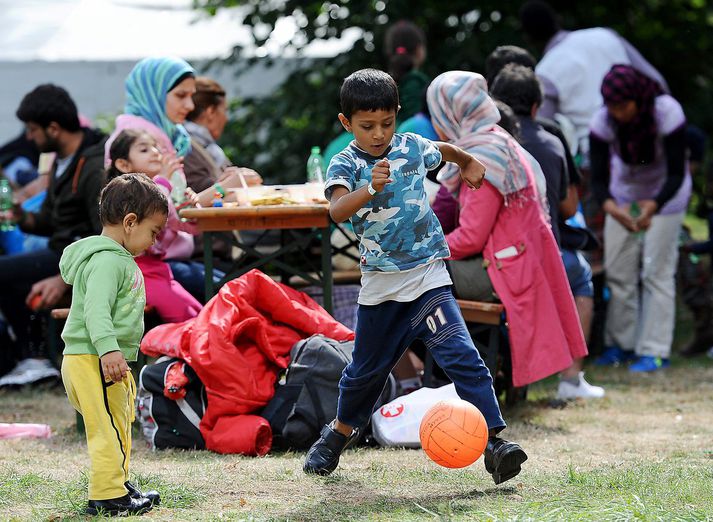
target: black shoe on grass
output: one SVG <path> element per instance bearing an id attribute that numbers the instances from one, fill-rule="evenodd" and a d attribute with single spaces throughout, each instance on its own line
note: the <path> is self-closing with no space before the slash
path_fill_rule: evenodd
<path id="1" fill-rule="evenodd" d="M 527 460 L 527 455 L 518 444 L 493 436 L 489 438 L 485 451 L 485 465 L 486 469 L 492 476 L 495 484 L 499 484 L 508 480 L 519 474 L 521 470 L 521 464 Z"/>
<path id="2" fill-rule="evenodd" d="M 135 499 L 146 498 L 150 501 L 152 506 L 158 506 L 160 503 L 160 495 L 156 490 L 151 490 L 143 492 L 135 485 L 128 480 L 124 485 L 128 491 L 130 497 Z"/>
<path id="3" fill-rule="evenodd" d="M 314 443 L 308 451 L 303 468 L 304 472 L 309 474 L 328 475 L 334 471 L 338 465 L 340 456 L 343 450 L 356 441 L 358 437 L 358 430 L 354 429 L 351 435 L 348 437 L 332 429 L 330 425 L 325 425 L 320 434 L 320 438 Z"/>
<path id="4" fill-rule="evenodd" d="M 144 497 L 138 499 L 133 498 L 128 494 L 118 498 L 103 500 L 89 500 L 86 510 L 86 514 L 96 516 L 122 516 L 139 515 L 147 512 L 152 509 L 152 505 L 149 499 Z"/>

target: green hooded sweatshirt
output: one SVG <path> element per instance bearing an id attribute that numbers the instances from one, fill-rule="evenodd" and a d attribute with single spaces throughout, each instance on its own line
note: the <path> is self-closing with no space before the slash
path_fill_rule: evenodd
<path id="1" fill-rule="evenodd" d="M 62 334 L 65 345 L 64 354 L 91 354 L 100 356 L 120 349 L 127 361 L 135 361 L 144 329 L 143 318 L 146 299 L 143 276 L 132 256 L 123 246 L 107 236 L 91 236 L 73 243 L 65 248 L 60 261 L 60 273 L 65 282 L 73 287 L 71 309 Z"/>

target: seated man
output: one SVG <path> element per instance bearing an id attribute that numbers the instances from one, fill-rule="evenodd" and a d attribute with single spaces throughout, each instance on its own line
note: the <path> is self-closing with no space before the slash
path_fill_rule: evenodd
<path id="1" fill-rule="evenodd" d="M 81 128 L 75 103 L 63 88 L 49 84 L 39 86 L 24 97 L 16 113 L 18 118 L 25 124 L 27 137 L 34 142 L 40 152 L 56 152 L 56 158 L 52 167 L 45 201 L 38 213 L 24 211 L 18 204 L 15 208 L 15 218 L 23 231 L 49 237 L 48 248 L 31 252 L 0 257 L 0 309 L 11 327 L 15 340 L 13 346 L 3 348 L 13 350 L 16 358 L 21 359 L 14 370 L 0 379 L 0 386 L 29 384 L 43 379 L 57 377 L 59 373 L 46 358 L 44 351 L 45 333 L 39 317 L 28 306 L 31 301 L 34 308 L 51 308 L 62 298 L 68 288 L 59 275 L 59 259 L 65 247 L 75 240 L 101 232 L 98 210 L 98 197 L 106 179 L 103 162 L 105 136 L 94 130 Z"/>

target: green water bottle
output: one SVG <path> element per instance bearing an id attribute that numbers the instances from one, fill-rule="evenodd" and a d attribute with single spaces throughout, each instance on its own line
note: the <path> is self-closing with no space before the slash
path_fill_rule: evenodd
<path id="1" fill-rule="evenodd" d="M 9 182 L 7 179 L 0 179 L 0 231 L 10 231 L 15 229 L 14 215 L 13 210 L 13 192 Z"/>
<path id="2" fill-rule="evenodd" d="M 630 206 L 630 216 L 635 219 L 641 215 L 641 209 L 637 201 L 633 201 Z M 639 231 L 634 233 L 635 237 L 640 238 L 644 236 L 644 230 Z"/>

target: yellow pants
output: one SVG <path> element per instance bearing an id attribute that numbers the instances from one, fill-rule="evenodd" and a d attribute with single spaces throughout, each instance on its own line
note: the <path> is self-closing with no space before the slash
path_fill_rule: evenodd
<path id="1" fill-rule="evenodd" d="M 128 493 L 123 483 L 129 479 L 129 465 L 131 446 L 131 426 L 135 416 L 134 404 L 136 388 L 132 374 L 128 372 L 121 383 L 105 383 L 99 358 L 95 355 L 64 355 L 61 370 L 63 381 L 70 403 L 83 417 L 86 430 L 87 444 L 91 463 L 89 479 L 89 500 L 103 500 L 117 498 Z"/>

